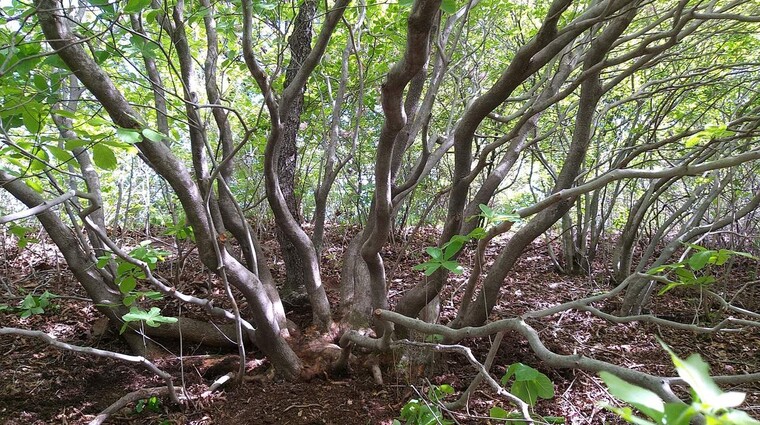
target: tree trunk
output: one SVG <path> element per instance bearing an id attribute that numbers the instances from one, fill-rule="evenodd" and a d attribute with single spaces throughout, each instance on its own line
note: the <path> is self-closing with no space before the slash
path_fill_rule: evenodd
<path id="1" fill-rule="evenodd" d="M 305 87 L 295 96 L 283 119 L 282 139 L 279 144 L 279 155 L 277 171 L 282 192 L 288 209 L 298 223 L 302 222 L 295 190 L 295 178 L 298 150 L 296 140 L 299 129 L 303 107 Z M 311 51 L 312 33 L 312 22 L 316 13 L 316 0 L 304 0 L 301 4 L 294 23 L 293 31 L 288 42 L 291 55 L 287 68 L 284 85 L 286 89 L 293 81 L 302 64 Z M 286 271 L 286 280 L 282 289 L 283 295 L 286 299 L 304 287 L 304 264 L 295 246 L 278 226 L 276 234 L 281 249 Z"/>

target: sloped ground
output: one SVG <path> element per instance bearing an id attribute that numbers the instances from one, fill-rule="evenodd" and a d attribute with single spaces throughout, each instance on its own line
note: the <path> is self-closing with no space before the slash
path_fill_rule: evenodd
<path id="1" fill-rule="evenodd" d="M 269 379 L 265 373 L 268 364 L 253 353 L 248 363 L 250 379 L 239 388 L 228 388 L 204 398 L 197 397 L 232 363 L 230 354 L 200 346 L 184 346 L 182 362 L 178 361 L 179 345 L 166 344 L 167 357 L 158 362 L 195 396 L 194 402 L 182 411 L 159 406 L 156 413 L 147 408 L 138 413 L 133 405 L 112 417 L 110 423 L 273 424 L 390 424 L 406 401 L 425 392 L 429 384 L 450 384 L 458 391 L 465 389 L 476 373 L 464 359 L 453 354 L 437 357 L 428 378 L 408 376 L 408 371 L 384 370 L 385 386 L 375 385 L 368 372 L 359 366 L 349 378 L 320 376 L 308 382 L 295 384 Z M 144 387 L 161 386 L 161 382 L 139 368 L 109 360 L 59 351 L 33 339 L 6 337 L 0 338 L 0 424 L 84 423 L 127 392 Z M 740 374 L 760 371 L 760 331 L 704 336 L 642 324 L 612 325 L 585 312 L 567 311 L 546 319 L 532 321 L 548 348 L 560 354 L 580 353 L 636 370 L 665 375 L 673 374 L 673 366 L 654 338 L 657 334 L 683 356 L 696 351 L 712 365 L 712 374 Z M 116 336 L 102 332 L 95 309 L 79 298 L 85 296 L 49 244 L 39 243 L 22 252 L 6 243 L 0 257 L 0 304 L 16 306 L 26 293 L 50 292 L 68 297 L 57 298 L 44 314 L 22 319 L 14 311 L 0 311 L 1 325 L 43 330 L 67 342 L 118 351 L 127 350 Z M 525 254 L 505 283 L 493 319 L 508 317 L 611 289 L 605 270 L 598 264 L 592 276 L 570 277 L 556 274 L 544 246 L 538 245 Z M 562 416 L 571 424 L 622 423 L 599 406 L 599 401 L 612 401 L 599 379 L 581 371 L 549 369 L 536 358 L 519 335 L 506 334 L 491 371 L 499 378 L 514 361 L 528 364 L 547 374 L 555 383 L 555 398 L 540 401 L 534 411 L 545 416 Z M 435 231 L 423 229 L 408 246 L 400 240 L 385 252 L 393 301 L 425 276 L 410 269 L 423 260 L 424 246 L 435 244 Z M 652 311 L 689 324 L 703 314 L 697 294 L 676 291 L 655 299 Z M 341 253 L 352 230 L 332 228 L 323 257 L 324 282 L 332 300 L 337 302 Z M 472 397 L 467 411 L 452 412 L 452 418 L 463 424 L 488 423 L 487 412 L 492 406 L 510 407 L 484 385 Z M 178 274 L 180 290 L 202 294 L 208 293 L 208 276 L 198 267 L 192 256 Z M 735 264 L 728 281 L 720 289 L 730 294 L 758 273 L 756 263 Z M 465 277 L 455 276 L 449 292 L 442 294 L 443 323 L 453 318 Z M 743 408 L 760 418 L 760 385 L 737 388 L 750 394 Z M 478 359 L 484 359 L 491 343 L 487 338 L 462 342 L 473 348 Z M 293 306 L 292 316 L 299 322 L 309 317 L 308 308 Z M 612 313 L 618 306 L 619 300 L 614 299 L 597 306 Z M 179 305 L 170 300 L 165 307 L 167 314 L 180 313 Z M 179 270 L 167 263 L 160 271 L 171 277 Z M 212 285 L 211 296 L 224 304 L 224 297 Z M 201 314 L 183 306 L 181 314 L 193 316 Z M 496 245 L 486 256 L 491 260 L 499 249 Z M 275 275 L 282 275 L 282 264 L 275 264 Z M 265 247 L 274 253 L 275 244 L 268 240 Z M 460 260 L 466 267 L 473 259 L 466 257 Z M 144 237 L 132 235 L 136 242 Z"/>

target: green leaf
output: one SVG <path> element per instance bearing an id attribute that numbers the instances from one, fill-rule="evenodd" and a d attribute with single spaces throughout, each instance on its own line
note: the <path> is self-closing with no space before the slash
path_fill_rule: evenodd
<path id="1" fill-rule="evenodd" d="M 632 405 L 651 418 L 659 422 L 664 415 L 665 408 L 664 403 L 658 395 L 651 391 L 629 383 L 608 372 L 600 372 L 600 376 L 607 386 L 612 395 L 621 400 Z"/>
<path id="2" fill-rule="evenodd" d="M 119 139 L 126 143 L 130 144 L 134 144 L 138 143 L 142 141 L 141 133 L 137 130 L 119 127 L 116 130 L 116 134 Z"/>
<path id="3" fill-rule="evenodd" d="M 122 278 L 120 282 L 119 283 L 119 288 L 121 292 L 125 294 L 130 292 L 134 290 L 137 284 L 136 280 L 134 276 L 127 276 L 123 278 Z"/>
<path id="4" fill-rule="evenodd" d="M 414 1 L 415 0 L 399 0 L 398 2 L 399 6 L 406 7 L 410 7 L 413 5 Z"/>
<path id="5" fill-rule="evenodd" d="M 52 145 L 46 146 L 46 148 L 56 159 L 62 162 L 67 162 L 73 159 L 73 157 L 68 151 Z"/>
<path id="6" fill-rule="evenodd" d="M 487 234 L 485 230 L 481 227 L 474 228 L 467 236 L 470 238 L 479 240 L 485 238 Z"/>
<path id="7" fill-rule="evenodd" d="M 509 413 L 501 407 L 495 406 L 496 407 L 492 407 L 489 411 L 489 417 L 497 419 L 506 419 L 509 417 Z"/>
<path id="8" fill-rule="evenodd" d="M 695 415 L 696 411 L 692 406 L 680 403 L 666 403 L 664 410 L 664 414 L 665 422 L 669 425 L 689 425 L 693 416 Z"/>
<path id="9" fill-rule="evenodd" d="M 108 170 L 112 170 L 116 169 L 117 165 L 116 157 L 113 151 L 108 147 L 102 144 L 97 144 L 92 146 L 92 154 L 95 165 L 103 169 Z"/>
<path id="10" fill-rule="evenodd" d="M 150 6 L 152 0 L 128 0 L 127 4 L 122 11 L 127 14 L 138 13 L 149 6 Z"/>
<path id="11" fill-rule="evenodd" d="M 462 247 L 470 238 L 460 235 L 456 235 L 448 242 L 443 245 L 443 259 L 447 260 L 453 257 Z"/>
<path id="12" fill-rule="evenodd" d="M 163 323 L 175 323 L 179 320 L 176 318 L 161 316 L 159 308 L 153 307 L 147 312 L 133 306 L 130 308 L 130 312 L 121 317 L 125 322 L 138 321 L 142 321 L 147 325 L 153 327 L 158 327 Z"/>
<path id="13" fill-rule="evenodd" d="M 97 268 L 101 269 L 105 267 L 109 262 L 113 258 L 109 255 L 105 255 L 98 257 L 98 260 L 96 264 Z"/>
<path id="14" fill-rule="evenodd" d="M 443 0 L 440 7 L 443 11 L 449 14 L 453 14 L 457 11 L 457 7 L 456 0 Z"/>
<path id="15" fill-rule="evenodd" d="M 699 252 L 693 255 L 688 259 L 688 263 L 691 268 L 696 271 L 700 270 L 706 266 L 710 262 L 711 258 L 717 252 L 712 250 L 704 250 L 706 251 Z"/>
<path id="16" fill-rule="evenodd" d="M 709 365 L 701 359 L 700 354 L 693 354 L 685 360 L 680 358 L 662 341 L 659 342 L 670 355 L 673 362 L 680 377 L 689 384 L 694 392 L 701 402 L 714 408 L 730 408 L 738 406 L 736 403 L 739 399 L 736 395 L 724 396 L 722 391 L 715 383 L 709 375 Z"/>
<path id="17" fill-rule="evenodd" d="M 495 214 L 493 210 L 485 204 L 479 204 L 479 207 L 482 212 L 484 217 L 486 218 L 490 218 L 494 217 Z"/>
<path id="18" fill-rule="evenodd" d="M 531 381 L 536 379 L 542 374 L 534 368 L 521 363 L 516 363 L 510 366 L 510 370 L 513 368 L 514 375 L 516 380 L 521 381 Z"/>
<path id="19" fill-rule="evenodd" d="M 443 267 L 452 272 L 459 275 L 464 273 L 464 270 L 461 265 L 455 261 L 443 261 L 441 264 Z"/>
<path id="20" fill-rule="evenodd" d="M 74 112 L 64 109 L 54 109 L 49 112 L 52 114 L 62 117 L 73 119 L 77 116 Z"/>
<path id="21" fill-rule="evenodd" d="M 164 139 L 164 135 L 158 132 L 148 128 L 146 128 L 142 130 L 142 135 L 146 137 L 148 139 L 153 142 L 160 142 Z"/>
<path id="22" fill-rule="evenodd" d="M 23 123 L 26 128 L 30 133 L 35 134 L 39 132 L 41 128 L 41 123 L 39 117 L 39 111 L 35 109 L 30 110 L 30 108 L 29 107 L 22 109 L 22 115 Z"/>
<path id="23" fill-rule="evenodd" d="M 634 415 L 631 408 L 629 407 L 618 408 L 605 403 L 601 403 L 602 407 L 614 413 L 622 418 L 628 422 L 638 425 L 658 425 L 654 423 L 640 418 Z"/>
<path id="24" fill-rule="evenodd" d="M 726 413 L 720 417 L 725 421 L 724 423 L 735 425 L 760 425 L 760 421 L 757 420 L 749 416 L 746 412 L 738 410 L 733 410 Z"/>
<path id="25" fill-rule="evenodd" d="M 430 257 L 434 260 L 441 260 L 443 256 L 443 252 L 440 248 L 436 247 L 428 247 L 427 246 L 426 251 Z"/>
<path id="26" fill-rule="evenodd" d="M 539 377 L 533 381 L 537 391 L 538 397 L 545 399 L 549 399 L 553 398 L 555 394 L 554 389 L 554 385 L 552 381 L 544 374 L 540 373 Z"/>

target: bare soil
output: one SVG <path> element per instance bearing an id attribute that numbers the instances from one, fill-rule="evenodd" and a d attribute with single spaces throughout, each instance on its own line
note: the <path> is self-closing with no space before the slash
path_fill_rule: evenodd
<path id="1" fill-rule="evenodd" d="M 358 366 L 350 376 L 333 377 L 322 374 L 307 382 L 288 383 L 269 376 L 267 363 L 258 352 L 249 353 L 247 381 L 237 388 L 227 387 L 201 398 L 214 379 L 226 372 L 236 356 L 219 349 L 163 341 L 168 354 L 156 362 L 176 378 L 195 399 L 182 410 L 168 405 L 164 399 L 154 411 L 145 406 L 140 413 L 134 403 L 110 418 L 109 423 L 122 424 L 390 424 L 408 398 L 418 398 L 433 384 L 450 384 L 459 392 L 465 389 L 476 373 L 464 359 L 453 354 L 437 357 L 434 367 L 423 376 L 413 376 L 411 369 L 384 369 L 384 386 L 376 385 L 367 370 Z M 0 336 L 0 424 L 86 423 L 127 392 L 163 384 L 156 377 L 135 366 L 54 349 L 35 339 Z M 665 375 L 674 374 L 671 363 L 654 338 L 657 334 L 683 356 L 697 352 L 712 365 L 712 375 L 760 372 L 760 330 L 749 330 L 740 334 L 697 335 L 639 323 L 614 326 L 585 312 L 569 311 L 533 323 L 549 349 L 562 354 L 580 353 L 636 370 Z M 42 242 L 22 251 L 6 241 L 0 248 L 0 305 L 17 306 L 27 293 L 40 294 L 46 290 L 61 296 L 44 313 L 23 319 L 13 310 L 0 311 L 0 325 L 44 331 L 72 344 L 125 352 L 127 348 L 116 335 L 102 330 L 102 321 L 52 245 Z M 532 309 L 542 308 L 611 289 L 603 254 L 595 264 L 591 276 L 567 276 L 556 273 L 543 245 L 536 245 L 525 254 L 505 282 L 493 318 L 510 317 Z M 511 363 L 523 362 L 547 374 L 555 384 L 555 398 L 539 401 L 534 411 L 545 416 L 562 416 L 568 424 L 613 424 L 622 422 L 599 406 L 600 401 L 614 402 L 598 378 L 582 371 L 549 369 L 536 358 L 519 335 L 506 334 L 491 372 L 499 378 Z M 436 231 L 424 229 L 406 244 L 401 236 L 385 252 L 392 302 L 425 277 L 410 268 L 424 260 L 424 247 L 435 243 Z M 705 312 L 698 293 L 674 291 L 654 299 L 652 312 L 683 322 L 715 323 L 723 317 L 717 312 Z M 179 275 L 179 289 L 224 301 L 222 293 L 191 255 L 184 267 L 178 270 L 173 256 L 159 270 L 169 279 Z M 341 255 L 352 229 L 331 228 L 323 257 L 324 282 L 332 302 L 337 303 Z M 485 424 L 491 406 L 510 406 L 484 385 L 473 396 L 466 411 L 451 413 L 450 417 L 461 424 Z M 716 288 L 730 295 L 757 274 L 757 265 L 748 261 L 734 264 Z M 456 276 L 442 299 L 442 323 L 452 319 L 466 277 Z M 743 408 L 756 417 L 760 417 L 760 387 L 756 384 L 731 389 L 749 393 Z M 168 313 L 202 317 L 201 313 L 164 299 L 162 307 Z M 489 338 L 464 341 L 482 361 L 491 345 Z M 307 306 L 290 306 L 290 315 L 299 325 L 306 326 L 310 315 Z M 619 298 L 597 305 L 609 313 L 619 307 Z M 264 242 L 273 258 L 278 258 L 274 241 Z M 276 277 L 283 274 L 281 262 L 272 265 Z M 488 254 L 489 261 L 499 252 L 498 243 Z M 146 235 L 126 235 L 138 242 Z M 466 267 L 473 259 L 466 257 L 460 260 Z M 155 244 L 169 242 L 161 236 Z"/>

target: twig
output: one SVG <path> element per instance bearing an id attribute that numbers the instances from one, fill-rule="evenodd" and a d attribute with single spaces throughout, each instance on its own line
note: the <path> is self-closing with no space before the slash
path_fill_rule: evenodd
<path id="1" fill-rule="evenodd" d="M 4 216 L 0 216 L 0 224 L 4 224 L 10 222 L 42 213 L 64 202 L 73 197 L 77 193 L 73 190 L 71 190 L 49 201 L 46 201 L 39 205 L 16 213 L 9 214 Z"/>
<path id="2" fill-rule="evenodd" d="M 493 379 L 485 368 L 474 356 L 470 348 L 460 345 L 450 345 L 420 342 L 405 340 L 401 340 L 392 342 L 392 345 L 402 345 L 428 348 L 434 351 L 445 352 L 455 352 L 463 354 L 471 365 L 477 369 L 479 373 L 493 389 L 498 394 L 507 398 L 520 409 L 522 417 L 529 424 L 534 424 L 529 412 L 527 403 L 511 393 L 507 391 Z"/>

